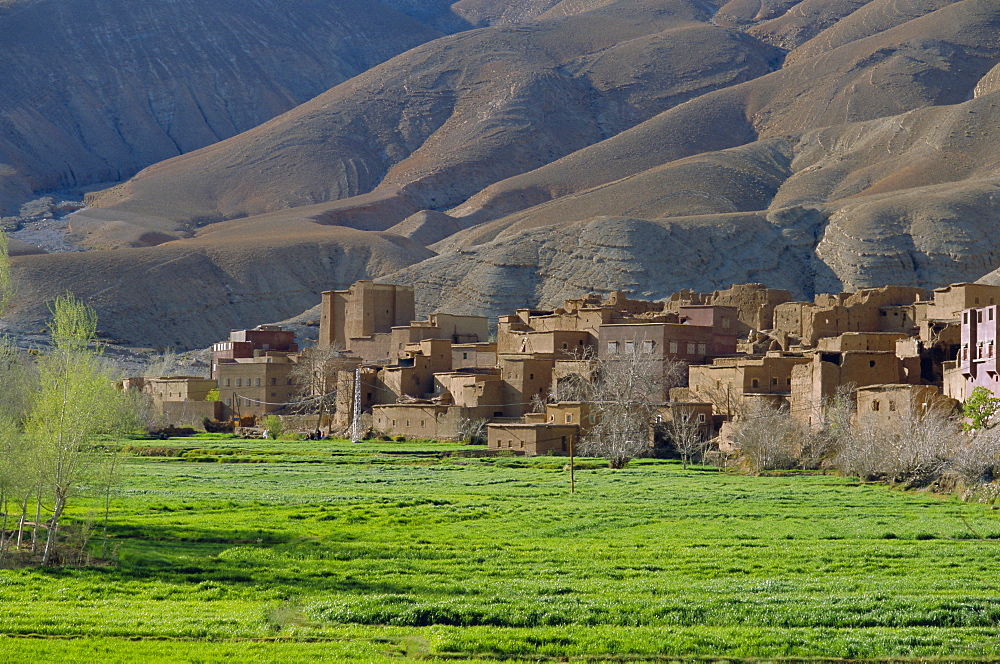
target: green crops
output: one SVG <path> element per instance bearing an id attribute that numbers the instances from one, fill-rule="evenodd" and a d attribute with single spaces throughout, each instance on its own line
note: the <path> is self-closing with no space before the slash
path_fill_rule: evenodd
<path id="1" fill-rule="evenodd" d="M 524 660 L 829 659 L 926 659 L 979 661 L 999 657 L 1000 583 L 1000 521 L 991 507 L 821 475 L 746 477 L 649 459 L 614 472 L 595 460 L 580 460 L 576 494 L 570 496 L 567 458 L 470 458 L 472 447 L 454 444 L 245 441 L 205 437 L 195 440 L 123 441 L 140 454 L 129 462 L 127 481 L 116 496 L 110 527 L 116 566 L 0 571 L 0 661 L 227 661 L 510 659 Z M 80 500 L 75 522 L 94 516 Z"/>

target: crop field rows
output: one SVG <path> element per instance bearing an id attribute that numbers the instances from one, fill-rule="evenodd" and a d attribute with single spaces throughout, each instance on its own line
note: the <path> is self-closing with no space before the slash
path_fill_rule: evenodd
<path id="1" fill-rule="evenodd" d="M 570 495 L 566 458 L 474 457 L 467 446 L 448 444 L 244 441 L 220 439 L 133 442 L 134 456 L 112 508 L 109 543 L 117 562 L 82 568 L 0 570 L 0 659 L 113 661 L 301 661 L 305 659 L 380 661 L 455 659 L 588 660 L 759 659 L 1000 659 L 1000 583 L 1000 520 L 993 508 L 826 475 L 738 476 L 661 460 L 640 460 L 617 472 L 594 460 L 580 460 L 575 495 Z M 97 518 L 98 502 L 79 497 L 73 517 L 79 521 Z M 100 549 L 100 523 L 96 523 L 93 546 Z"/>

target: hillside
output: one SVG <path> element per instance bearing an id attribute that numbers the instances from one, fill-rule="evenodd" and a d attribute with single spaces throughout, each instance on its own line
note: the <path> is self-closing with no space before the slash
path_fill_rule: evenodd
<path id="1" fill-rule="evenodd" d="M 82 187 L 127 178 L 146 165 L 203 147 L 247 130 L 412 47 L 441 35 L 440 31 L 372 0 L 339 3 L 320 0 L 290 0 L 280 3 L 256 0 L 136 2 L 129 0 L 11 0 L 0 4 L 0 171 L 0 214 L 16 211 L 16 205 L 38 191 Z"/>
<path id="2" fill-rule="evenodd" d="M 262 294 L 230 299 L 215 292 L 212 329 L 282 319 L 315 304 L 317 290 L 345 285 L 342 277 L 357 273 L 416 286 L 421 314 L 442 307 L 488 315 L 612 287 L 654 298 L 684 287 L 710 289 L 742 281 L 761 281 L 802 295 L 892 283 L 928 286 L 979 278 L 996 269 L 1000 135 L 1000 5 L 991 0 L 820 0 L 710 3 L 697 0 L 575 0 L 503 3 L 484 0 L 428 3 L 385 2 L 448 35 L 417 45 L 247 132 L 148 167 L 125 183 L 90 196 L 90 207 L 70 218 L 75 241 L 103 251 L 54 256 L 18 256 L 13 264 L 26 289 L 38 297 L 72 287 L 118 317 L 116 335 L 138 344 L 147 334 L 195 343 L 173 320 L 154 332 L 143 325 L 149 306 L 75 276 L 109 260 L 139 276 L 185 252 L 204 257 L 227 274 L 273 273 Z M 163 269 L 156 284 L 191 321 L 200 303 L 184 304 L 188 274 Z M 351 246 L 349 269 L 314 262 L 317 237 L 329 247 Z M 18 322 L 39 320 L 37 301 L 17 308 Z M 214 267 L 202 272 L 207 288 L 216 288 Z"/>

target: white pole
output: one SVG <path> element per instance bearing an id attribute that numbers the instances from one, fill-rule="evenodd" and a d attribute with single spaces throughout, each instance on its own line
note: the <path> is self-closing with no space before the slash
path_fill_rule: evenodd
<path id="1" fill-rule="evenodd" d="M 360 433 L 361 421 L 361 372 L 359 366 L 355 373 L 354 396 L 354 402 L 352 428 L 352 442 L 360 442 L 361 432 Z"/>

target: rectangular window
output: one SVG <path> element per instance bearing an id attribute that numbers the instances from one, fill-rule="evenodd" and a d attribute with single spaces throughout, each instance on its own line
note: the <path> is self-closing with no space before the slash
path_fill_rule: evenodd
<path id="1" fill-rule="evenodd" d="M 776 377 L 772 377 L 771 380 L 771 385 L 775 385 L 775 387 L 778 383 L 778 379 Z"/>
<path id="2" fill-rule="evenodd" d="M 708 354 L 707 353 L 707 345 L 704 343 L 699 343 L 698 346 L 698 353 L 702 355 Z"/>
<path id="3" fill-rule="evenodd" d="M 258 387 L 261 385 L 261 381 L 260 378 L 256 378 L 255 381 L 255 386 Z"/>
<path id="4" fill-rule="evenodd" d="M 617 341 L 608 341 L 608 351 L 610 354 L 614 354 L 618 352 L 618 347 L 619 345 Z"/>
<path id="5" fill-rule="evenodd" d="M 573 418 L 572 414 L 567 414 L 566 417 L 566 423 L 572 423 Z"/>
<path id="6" fill-rule="evenodd" d="M 635 342 L 633 341 L 626 341 L 625 344 L 625 348 L 627 352 L 634 352 L 635 348 Z"/>
<path id="7" fill-rule="evenodd" d="M 654 341 L 643 341 L 643 352 L 649 354 L 653 352 L 654 345 Z"/>
<path id="8" fill-rule="evenodd" d="M 242 385 L 242 380 L 241 378 L 237 378 L 236 381 L 236 387 L 241 387 Z"/>
<path id="9" fill-rule="evenodd" d="M 674 354 L 678 353 L 678 343 L 676 342 L 670 342 L 669 349 L 670 347 L 670 353 Z"/>
<path id="10" fill-rule="evenodd" d="M 687 354 L 691 355 L 695 354 L 696 350 L 696 344 L 693 342 L 688 342 L 687 345 Z"/>
<path id="11" fill-rule="evenodd" d="M 276 385 L 276 379 L 277 378 L 273 377 L 271 379 L 271 384 L 272 386 Z"/>
<path id="12" fill-rule="evenodd" d="M 705 413 L 699 413 L 698 416 L 698 421 L 699 423 L 703 423 L 706 421 L 706 417 Z"/>
<path id="13" fill-rule="evenodd" d="M 751 385 L 754 389 L 755 388 L 759 387 L 759 383 L 758 379 L 754 378 L 755 379 L 752 379 Z"/>
<path id="14" fill-rule="evenodd" d="M 226 378 L 226 386 L 229 387 L 231 386 L 231 380 L 230 378 Z"/>
<path id="15" fill-rule="evenodd" d="M 462 357 L 463 360 L 467 360 L 468 358 L 468 354 L 467 352 L 463 352 Z"/>

